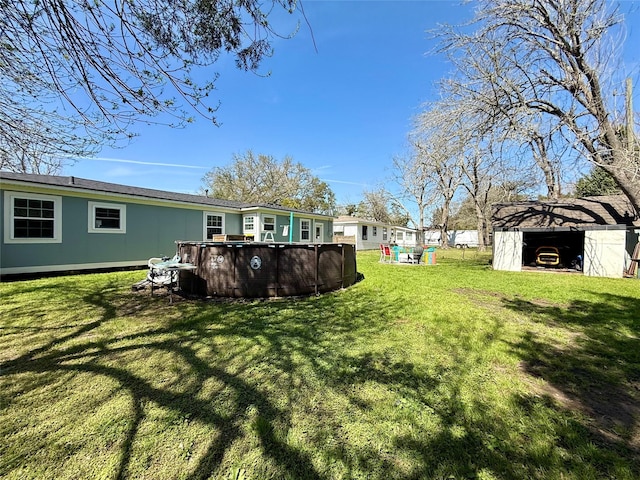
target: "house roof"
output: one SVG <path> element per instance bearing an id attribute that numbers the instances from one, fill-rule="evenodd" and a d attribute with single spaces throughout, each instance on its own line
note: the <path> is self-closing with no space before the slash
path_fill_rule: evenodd
<path id="1" fill-rule="evenodd" d="M 252 208 L 261 208 L 289 212 L 303 213 L 318 216 L 328 216 L 310 212 L 286 208 L 278 205 L 249 203 L 207 197 L 202 195 L 195 195 L 123 185 L 92 180 L 71 176 L 63 176 L 17 173 L 12 172 L 0 171 L 0 180 L 10 180 L 39 185 L 92 191 L 102 193 L 126 195 L 151 199 L 162 200 L 222 208 L 228 208 L 241 210 Z"/>
<path id="2" fill-rule="evenodd" d="M 554 201 L 534 201 L 497 204 L 493 206 L 492 223 L 494 229 L 528 228 L 535 229 L 562 228 L 583 228 L 595 226 L 609 226 L 613 225 L 640 226 L 640 218 L 636 215 L 630 201 L 623 195 L 610 195 L 579 198 L 565 198 Z"/>

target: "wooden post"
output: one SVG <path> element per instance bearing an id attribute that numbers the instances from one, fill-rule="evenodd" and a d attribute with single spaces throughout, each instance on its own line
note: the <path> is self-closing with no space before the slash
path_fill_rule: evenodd
<path id="1" fill-rule="evenodd" d="M 318 244 L 314 244 L 315 262 L 315 295 L 318 296 L 319 294 L 319 288 L 318 284 L 319 280 L 319 261 Z"/>

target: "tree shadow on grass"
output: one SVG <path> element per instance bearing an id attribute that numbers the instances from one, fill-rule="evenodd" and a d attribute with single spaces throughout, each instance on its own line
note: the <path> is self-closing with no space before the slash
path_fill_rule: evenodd
<path id="1" fill-rule="evenodd" d="M 545 382 L 539 382 L 537 387 L 540 393 L 548 396 L 564 408 L 580 412 L 589 418 L 588 428 L 599 442 L 617 448 L 640 454 L 640 300 L 633 298 L 608 294 L 594 294 L 600 299 L 596 301 L 574 301 L 568 305 L 561 306 L 540 302 L 517 299 L 504 299 L 505 308 L 522 313 L 545 324 L 554 325 L 569 331 L 569 342 L 564 344 L 555 343 L 532 332 L 527 332 L 513 348 L 522 359 L 521 368 L 527 374 Z"/>
<path id="2" fill-rule="evenodd" d="M 115 478 L 127 478 L 142 474 L 136 446 L 145 434 L 142 430 L 151 404 L 180 419 L 206 426 L 211 434 L 201 452 L 179 473 L 183 479 L 225 478 L 230 465 L 225 457 L 251 428 L 258 441 L 263 462 L 272 464 L 267 471 L 258 469 L 252 474 L 302 479 L 363 477 L 384 479 L 474 477 L 481 471 L 499 478 L 545 478 L 545 472 L 584 472 L 586 476 L 614 476 L 618 464 L 637 474 L 640 470 L 627 449 L 609 455 L 600 450 L 584 455 L 594 436 L 579 418 L 560 410 L 545 397 L 512 396 L 509 415 L 501 415 L 488 400 L 470 396 L 465 380 L 477 370 L 476 358 L 470 354 L 473 332 L 462 332 L 449 364 L 417 365 L 405 359 L 401 347 L 376 349 L 373 342 L 383 336 L 397 319 L 398 306 L 358 288 L 315 298 L 224 303 L 185 302 L 169 307 L 165 298 L 124 295 L 115 288 L 102 288 L 78 295 L 102 314 L 101 319 L 78 325 L 72 333 L 61 329 L 59 335 L 0 365 L 0 378 L 20 382 L 22 395 L 66 375 L 110 379 L 131 401 L 114 473 Z M 576 366 L 596 361 L 587 355 L 595 346 L 613 353 L 623 338 L 599 330 L 597 318 L 579 318 L 573 309 L 554 310 L 553 306 L 539 306 L 538 318 L 569 323 L 593 341 L 572 353 Z M 543 364 L 541 372 L 561 385 L 563 363 L 555 361 L 553 346 L 530 337 L 514 347 L 526 362 Z M 296 427 L 292 412 L 296 401 L 308 402 L 307 426 L 318 427 L 302 437 L 323 453 L 314 459 L 308 445 L 299 446 L 287 438 L 287 432 Z M 620 325 L 637 332 L 638 305 L 620 298 L 614 310 L 625 315 Z M 628 346 L 614 384 L 623 385 L 638 365 Z M 139 371 L 136 362 L 155 355 L 172 363 L 159 365 L 153 375 Z M 352 440 L 346 431 L 359 421 L 365 424 L 361 441 Z M 174 367 L 182 384 L 161 383 L 158 377 L 167 376 Z M 518 301 L 504 302 L 508 309 L 531 311 L 532 306 Z M 349 345 L 372 343 L 370 351 L 351 351 Z M 600 305 L 575 305 L 580 312 L 591 310 L 595 316 Z M 37 383 L 29 384 L 31 374 L 44 374 Z M 487 343 L 499 340 L 499 324 Z M 217 386 L 213 393 L 203 394 L 212 380 Z M 323 400 L 324 396 L 339 397 L 341 404 Z M 364 389 L 381 395 L 365 396 L 358 394 Z M 370 422 L 389 424 L 389 431 Z M 380 410 L 382 404 L 391 402 L 391 409 Z M 155 314 L 157 321 L 146 319 L 145 314 Z M 341 470 L 330 470 L 336 464 L 341 464 Z M 304 390 L 314 393 L 305 399 Z M 110 327 L 108 336 L 100 329 Z M 16 399 L 8 398 L 6 408 Z"/>
<path id="3" fill-rule="evenodd" d="M 481 395 L 469 399 L 469 385 L 465 386 L 465 379 L 475 367 L 473 361 L 458 357 L 458 361 L 448 366 L 440 365 L 428 374 L 418 372 L 414 364 L 380 355 L 366 354 L 357 358 L 344 357 L 340 363 L 351 366 L 335 377 L 334 388 L 352 391 L 353 386 L 372 382 L 397 394 L 394 415 L 403 420 L 406 411 L 413 420 L 430 415 L 438 428 L 430 429 L 417 421 L 406 432 L 389 433 L 398 457 L 409 457 L 419 460 L 414 464 L 421 466 L 404 472 L 398 468 L 398 458 L 391 460 L 375 448 L 360 450 L 348 460 L 351 468 L 374 472 L 371 478 L 433 479 L 448 478 L 476 478 L 482 474 L 490 478 L 512 479 L 533 478 L 560 478 L 568 472 L 578 478 L 637 478 L 640 473 L 640 463 L 634 450 L 620 445 L 612 451 L 610 442 L 593 435 L 588 424 L 570 412 L 560 411 L 547 396 L 512 394 L 507 395 L 509 410 L 501 415 L 492 402 L 482 399 Z M 354 398 L 351 402 L 364 410 L 374 409 L 375 405 Z M 338 459 L 346 457 L 345 452 L 339 452 Z"/>
<path id="4" fill-rule="evenodd" d="M 133 474 L 130 470 L 132 451 L 145 415 L 145 405 L 151 404 L 175 413 L 176 417 L 210 426 L 216 433 L 195 467 L 189 466 L 190 474 L 182 476 L 193 479 L 207 478 L 219 472 L 225 453 L 243 433 L 242 422 L 248 411 L 254 412 L 254 425 L 264 456 L 272 460 L 284 478 L 322 478 L 306 453 L 287 444 L 277 432 L 285 430 L 290 420 L 287 409 L 275 404 L 247 374 L 255 362 L 269 360 L 282 375 L 291 375 L 295 367 L 292 355 L 318 362 L 330 340 L 326 336 L 344 337 L 342 341 L 348 341 L 351 334 L 350 324 L 359 323 L 382 310 L 374 298 L 342 298 L 334 294 L 315 299 L 219 304 L 195 302 L 182 304 L 187 313 L 159 327 L 152 322 L 144 331 L 128 334 L 124 330 L 107 339 L 99 330 L 118 318 L 119 310 L 138 311 L 160 307 L 160 312 L 166 312 L 166 299 L 130 296 L 122 305 L 122 295 L 103 287 L 84 295 L 82 300 L 103 313 L 101 319 L 85 323 L 80 322 L 70 331 L 65 328 L 41 345 L 34 345 L 27 351 L 0 364 L 0 377 L 18 383 L 24 374 L 24 379 L 19 388 L 21 395 L 54 383 L 56 378 L 67 375 L 84 375 L 88 378 L 107 378 L 115 382 L 131 399 L 132 405 L 115 478 L 126 478 Z M 159 352 L 166 354 L 185 367 L 183 373 L 190 378 L 189 385 L 181 390 L 159 387 L 155 380 L 137 374 L 135 368 L 117 360 L 131 354 L 151 356 Z M 216 348 L 211 335 L 221 338 L 233 337 L 248 340 L 247 347 L 233 350 L 233 368 L 227 368 L 224 361 L 203 360 L 199 352 L 203 346 Z M 223 410 L 214 400 L 197 397 L 205 382 L 213 380 L 221 384 L 233 401 L 232 409 Z M 250 352 L 259 345 L 267 358 L 256 359 Z M 351 316 L 335 315 L 345 309 L 351 312 Z M 4 398 L 7 407 L 16 399 Z M 131 302 L 142 304 L 132 309 Z M 0 472 L 9 468 L 6 464 Z"/>

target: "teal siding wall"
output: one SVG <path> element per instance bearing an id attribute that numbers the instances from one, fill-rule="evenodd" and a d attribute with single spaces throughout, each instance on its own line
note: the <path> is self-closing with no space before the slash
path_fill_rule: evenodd
<path id="1" fill-rule="evenodd" d="M 115 201 L 116 202 L 100 201 L 100 203 L 112 203 L 116 205 L 126 205 L 126 233 L 89 233 L 88 228 L 90 199 L 77 197 L 62 197 L 62 243 L 36 244 L 4 244 L 4 221 L 0 222 L 0 268 L 9 268 L 93 263 L 132 262 L 165 255 L 170 257 L 176 252 L 175 240 L 203 240 L 203 210 L 196 210 L 172 207 L 165 207 Z M 241 216 L 234 214 L 225 214 L 225 230 L 229 233 L 236 233 L 240 232 Z M 4 212 L 4 194 L 0 191 L 0 211 Z"/>
<path id="2" fill-rule="evenodd" d="M 274 238 L 276 242 L 289 242 L 289 235 L 283 235 L 284 227 L 289 225 L 290 219 L 288 215 L 276 215 L 276 230 L 274 233 Z M 294 236 L 293 238 L 295 242 L 295 227 L 294 230 Z M 295 220 L 294 222 L 294 228 L 295 226 Z"/>
<path id="3" fill-rule="evenodd" d="M 323 223 L 323 242 L 328 243 L 332 241 L 333 229 L 333 218 L 324 218 L 321 220 L 316 219 L 316 220 L 298 213 L 294 215 L 293 226 L 293 233 L 292 238 L 293 242 L 300 242 L 300 219 L 307 219 L 311 221 L 311 236 L 312 242 L 315 231 L 314 228 L 315 223 Z M 290 221 L 290 217 L 287 215 L 276 215 L 276 231 L 274 235 L 275 242 L 289 242 L 289 235 L 283 235 L 283 227 L 289 225 Z"/>
<path id="4" fill-rule="evenodd" d="M 202 241 L 204 233 L 204 212 L 216 212 L 215 208 L 192 209 L 176 207 L 148 205 L 123 201 L 99 200 L 100 204 L 126 205 L 126 233 L 89 233 L 89 202 L 97 200 L 83 197 L 67 196 L 53 190 L 48 194 L 62 197 L 62 242 L 37 244 L 4 243 L 4 218 L 0 225 L 0 268 L 5 269 L 61 265 L 106 264 L 118 262 L 144 262 L 151 257 L 172 256 L 176 249 L 175 240 Z M 224 228 L 226 234 L 242 234 L 243 224 L 243 214 L 239 213 L 225 213 Z M 276 215 L 276 228 L 273 239 L 277 242 L 288 242 L 289 235 L 283 235 L 283 227 L 289 225 L 289 215 Z M 332 218 L 317 220 L 324 225 L 324 242 L 331 242 L 332 228 Z M 299 218 L 309 218 L 296 213 L 293 224 L 293 242 L 300 242 Z M 4 190 L 0 194 L 0 212 L 4 212 Z M 313 220 L 311 220 L 311 235 L 313 239 Z M 10 188 L 11 191 L 20 191 L 20 188 Z"/>
<path id="5" fill-rule="evenodd" d="M 225 215 L 225 234 L 241 235 L 243 230 L 242 223 L 242 214 L 238 213 L 239 214 L 227 213 Z"/>

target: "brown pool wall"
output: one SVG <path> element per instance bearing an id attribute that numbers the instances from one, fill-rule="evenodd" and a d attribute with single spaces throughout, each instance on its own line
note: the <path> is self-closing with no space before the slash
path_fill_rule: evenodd
<path id="1" fill-rule="evenodd" d="M 181 261 L 191 263 L 197 267 L 194 271 L 180 271 L 180 288 L 186 293 L 201 296 L 248 298 L 291 296 L 323 293 L 350 286 L 356 282 L 357 275 L 355 246 L 351 244 L 278 244 L 256 243 L 176 242 Z"/>

